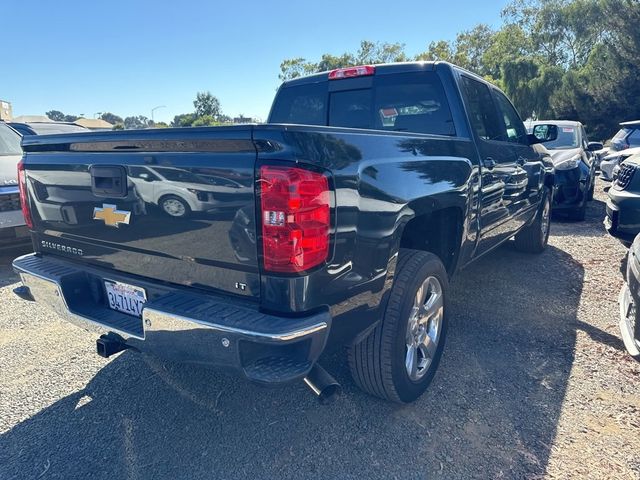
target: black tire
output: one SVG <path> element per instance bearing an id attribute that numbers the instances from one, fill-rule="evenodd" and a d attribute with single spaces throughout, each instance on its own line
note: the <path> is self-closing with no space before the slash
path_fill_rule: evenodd
<path id="1" fill-rule="evenodd" d="M 546 248 L 548 241 L 550 229 L 551 209 L 551 196 L 548 189 L 544 196 L 543 204 L 541 206 L 534 221 L 529 225 L 518 232 L 515 236 L 515 245 L 518 250 L 527 253 L 541 253 Z"/>
<path id="2" fill-rule="evenodd" d="M 587 194 L 587 199 L 588 201 L 592 201 L 594 199 L 595 181 L 596 180 L 594 180 Z"/>
<path id="3" fill-rule="evenodd" d="M 442 353 L 446 339 L 449 289 L 448 276 L 444 266 L 439 258 L 434 254 L 422 251 L 407 249 L 401 249 L 396 267 L 392 289 L 382 321 L 365 339 L 349 348 L 349 365 L 353 378 L 359 387 L 372 395 L 398 403 L 408 403 L 414 401 L 425 391 L 435 375 Z M 424 282 L 437 280 L 441 288 L 442 306 L 439 331 L 433 353 L 420 378 L 416 380 L 411 379 L 405 364 L 408 349 L 407 340 L 409 321 L 418 290 Z"/>
<path id="4" fill-rule="evenodd" d="M 587 203 L 587 199 L 585 199 L 579 207 L 574 210 L 568 212 L 567 215 L 570 220 L 577 221 L 584 221 L 586 217 Z"/>
<path id="5" fill-rule="evenodd" d="M 191 210 L 187 202 L 183 199 L 175 195 L 166 195 L 160 199 L 159 204 L 160 209 L 167 215 L 174 218 L 184 218 L 190 215 Z M 178 202 L 181 206 L 181 209 L 172 209 L 168 207 L 171 202 Z M 176 205 L 175 203 L 172 205 Z"/>

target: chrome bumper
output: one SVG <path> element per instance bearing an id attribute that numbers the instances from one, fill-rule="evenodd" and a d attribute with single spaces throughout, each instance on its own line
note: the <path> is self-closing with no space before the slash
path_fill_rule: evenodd
<path id="1" fill-rule="evenodd" d="M 80 267 L 60 259 L 29 254 L 15 259 L 13 265 L 28 293 L 37 302 L 47 305 L 70 323 L 97 334 L 116 332 L 131 346 L 146 352 L 173 360 L 235 368 L 241 370 L 251 379 L 268 383 L 285 381 L 305 376 L 325 346 L 330 325 L 329 312 L 323 312 L 300 318 L 286 318 L 262 313 L 252 308 L 220 298 L 198 293 L 190 293 L 145 281 L 123 277 L 89 267 Z M 117 312 L 107 307 L 100 291 L 105 278 L 141 286 L 147 290 L 149 298 L 140 318 Z"/>

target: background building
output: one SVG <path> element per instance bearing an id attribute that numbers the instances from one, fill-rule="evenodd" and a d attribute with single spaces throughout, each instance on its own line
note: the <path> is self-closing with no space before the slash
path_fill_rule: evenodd
<path id="1" fill-rule="evenodd" d="M 0 100 L 0 120 L 7 121 L 11 121 L 12 119 L 12 107 L 10 102 L 2 100 Z"/>

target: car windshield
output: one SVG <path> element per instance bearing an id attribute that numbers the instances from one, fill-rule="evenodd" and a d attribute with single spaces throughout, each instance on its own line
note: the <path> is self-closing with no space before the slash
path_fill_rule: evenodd
<path id="1" fill-rule="evenodd" d="M 555 150 L 553 149 L 570 149 L 579 147 L 578 141 L 577 128 L 570 126 L 562 126 L 558 125 L 558 135 L 556 140 L 545 142 L 544 145 L 547 149 Z"/>
<path id="2" fill-rule="evenodd" d="M 612 139 L 612 142 L 618 140 L 623 140 L 631 130 L 630 128 L 621 128 Z"/>
<path id="3" fill-rule="evenodd" d="M 22 153 L 20 145 L 21 138 L 20 135 L 15 132 L 10 128 L 4 124 L 0 123 L 0 155 L 4 156 L 9 155 L 18 155 Z"/>
<path id="4" fill-rule="evenodd" d="M 89 130 L 81 126 L 77 125 L 70 124 L 52 123 L 41 123 L 31 123 L 27 125 L 39 135 L 57 134 L 66 133 L 77 133 L 88 132 Z"/>

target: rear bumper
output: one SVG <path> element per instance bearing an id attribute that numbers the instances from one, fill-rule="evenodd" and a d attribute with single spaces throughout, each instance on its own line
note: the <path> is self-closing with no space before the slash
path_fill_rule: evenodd
<path id="1" fill-rule="evenodd" d="M 114 332 L 120 335 L 128 345 L 146 353 L 174 361 L 202 364 L 237 371 L 250 380 L 268 384 L 285 382 L 305 377 L 324 349 L 331 324 L 330 314 L 325 311 L 303 317 L 289 318 L 262 313 L 255 305 L 233 299 L 168 287 L 162 284 L 82 266 L 53 257 L 43 257 L 32 254 L 15 259 L 12 264 L 34 301 L 47 305 L 71 323 L 97 334 Z M 110 310 L 105 302 L 104 279 L 132 284 L 146 289 L 148 299 L 140 318 Z"/>
<path id="2" fill-rule="evenodd" d="M 25 224 L 24 218 L 21 210 L 12 210 L 10 211 L 0 211 L 0 247 L 30 242 L 30 235 L 28 229 Z"/>

